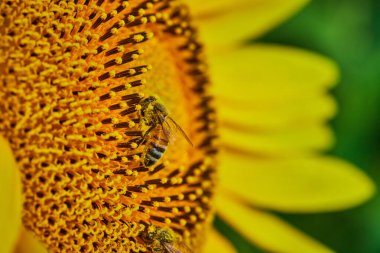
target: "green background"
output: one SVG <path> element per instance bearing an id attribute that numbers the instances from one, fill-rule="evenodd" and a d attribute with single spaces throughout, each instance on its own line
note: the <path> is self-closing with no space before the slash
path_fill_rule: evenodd
<path id="1" fill-rule="evenodd" d="M 315 0 L 291 19 L 256 41 L 288 45 L 313 51 L 334 59 L 340 67 L 341 73 L 341 80 L 339 84 L 332 92 L 336 97 L 339 107 L 339 112 L 336 118 L 330 123 L 336 134 L 336 145 L 330 153 L 343 158 L 355 164 L 368 174 L 379 186 L 380 182 L 380 59 L 380 0 Z M 362 206 L 342 212 L 300 215 L 277 214 L 283 218 L 336 251 L 346 253 L 380 253 L 380 193 Z M 239 252 L 262 252 L 241 237 L 226 224 L 217 218 L 215 222 L 216 227 L 229 237 Z"/>

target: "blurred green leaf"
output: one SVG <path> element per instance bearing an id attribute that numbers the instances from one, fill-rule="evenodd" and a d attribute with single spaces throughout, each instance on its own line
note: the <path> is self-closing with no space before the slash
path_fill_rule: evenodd
<path id="1" fill-rule="evenodd" d="M 220 232 L 232 243 L 239 253 L 262 253 L 264 252 L 255 247 L 248 241 L 244 239 L 241 235 L 230 226 L 221 219 L 220 217 L 216 216 L 214 220 L 214 225 L 218 230 Z"/>

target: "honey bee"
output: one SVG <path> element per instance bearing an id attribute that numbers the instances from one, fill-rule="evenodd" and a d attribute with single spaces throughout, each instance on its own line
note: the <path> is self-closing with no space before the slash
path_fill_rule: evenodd
<path id="1" fill-rule="evenodd" d="M 153 253 L 194 253 L 184 242 L 180 241 L 178 236 L 174 232 L 174 231 L 169 228 L 161 228 L 151 227 L 143 234 L 142 238 L 148 245 L 151 249 Z"/>
<path id="2" fill-rule="evenodd" d="M 164 154 L 171 139 L 172 134 L 171 129 L 172 131 L 171 123 L 178 130 L 191 146 L 192 144 L 189 138 L 179 125 L 170 117 L 168 112 L 166 108 L 162 103 L 158 102 L 154 96 L 150 96 L 140 101 L 141 108 L 140 113 L 144 123 L 148 128 L 142 137 L 142 138 L 138 145 L 146 141 L 145 149 L 143 153 L 142 163 L 146 167 L 154 165 Z"/>

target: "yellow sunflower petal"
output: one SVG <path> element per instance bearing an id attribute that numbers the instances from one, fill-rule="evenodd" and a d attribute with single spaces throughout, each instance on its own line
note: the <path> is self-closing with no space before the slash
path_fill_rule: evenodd
<path id="1" fill-rule="evenodd" d="M 208 253 L 212 253 L 216 252 L 223 253 L 233 253 L 237 252 L 228 240 L 224 237 L 219 232 L 214 229 L 210 229 L 210 230 L 207 236 L 206 244 L 205 244 L 203 252 Z"/>
<path id="2" fill-rule="evenodd" d="M 221 11 L 226 11 L 226 9 L 237 8 L 240 6 L 249 4 L 256 3 L 256 5 L 264 1 L 260 0 L 211 0 L 207 1 L 197 0 L 188 0 L 187 2 L 191 9 L 193 16 L 197 17 L 198 18 L 210 18 L 209 16 L 215 13 L 214 15 L 219 14 L 217 15 L 222 15 Z M 269 0 L 270 3 L 271 0 Z"/>
<path id="3" fill-rule="evenodd" d="M 234 103 L 222 102 L 218 107 L 219 118 L 223 127 L 232 127 L 261 132 L 278 131 L 286 131 L 286 130 L 316 125 L 326 121 L 334 116 L 336 112 L 336 105 L 335 101 L 331 96 L 325 95 L 317 95 L 317 96 L 306 98 L 301 97 L 291 102 L 284 100 L 271 100 L 264 103 L 264 101 L 258 101 L 256 105 L 254 105 L 239 107 Z"/>
<path id="4" fill-rule="evenodd" d="M 47 250 L 39 240 L 30 232 L 24 229 L 23 229 L 19 238 L 19 242 L 14 253 L 45 253 L 49 252 Z"/>
<path id="5" fill-rule="evenodd" d="M 0 173 L 1 171 L 0 180 L 0 236 L 1 240 L 0 247 L 0 252 L 5 253 L 11 252 L 16 242 L 21 224 L 21 190 L 19 174 L 12 156 L 12 153 L 6 141 L 0 136 Z"/>
<path id="6" fill-rule="evenodd" d="M 306 4 L 309 0 L 236 0 L 224 0 L 220 1 L 216 0 L 207 1 L 197 0 L 188 1 L 199 27 L 202 40 L 212 50 L 224 48 L 238 43 L 250 38 L 259 36 L 282 22 Z"/>
<path id="7" fill-rule="evenodd" d="M 240 130 L 223 127 L 220 129 L 220 133 L 222 145 L 234 150 L 240 150 L 245 153 L 249 153 L 266 157 L 289 157 L 304 154 L 310 154 L 316 151 L 325 149 L 331 146 L 333 142 L 333 135 L 331 131 L 327 126 L 316 126 L 304 128 L 297 128 L 290 130 L 281 132 L 261 133 L 260 132 L 254 133 L 247 133 Z"/>
<path id="8" fill-rule="evenodd" d="M 268 213 L 264 212 L 245 206 L 238 202 L 233 201 L 227 198 L 220 197 L 217 201 L 217 209 L 220 216 L 244 236 L 255 244 L 270 252 L 294 253 L 295 252 L 321 253 L 334 252 L 308 236 L 275 216 Z"/>
<path id="9" fill-rule="evenodd" d="M 336 158 L 320 157 L 299 158 L 299 159 L 258 160 L 251 157 L 235 155 L 229 153 L 221 156 L 220 169 L 221 184 L 223 188 L 248 201 L 253 205 L 277 210 L 287 212 L 315 212 L 337 210 L 348 208 L 359 204 L 366 200 L 374 194 L 374 186 L 371 180 L 358 169 L 352 165 Z"/>
<path id="10" fill-rule="evenodd" d="M 223 102 L 228 101 L 241 103 L 255 106 L 263 104 L 274 103 L 278 101 L 285 101 L 291 104 L 296 104 L 301 98 L 301 102 L 308 98 L 312 98 L 319 94 L 324 92 L 333 85 L 336 84 L 339 74 L 337 67 L 332 61 L 325 57 L 302 50 L 283 46 L 273 45 L 260 45 L 256 44 L 248 47 L 233 51 L 227 54 L 221 54 L 214 57 L 210 57 L 210 64 L 214 85 L 213 90 L 217 96 L 221 98 Z"/>

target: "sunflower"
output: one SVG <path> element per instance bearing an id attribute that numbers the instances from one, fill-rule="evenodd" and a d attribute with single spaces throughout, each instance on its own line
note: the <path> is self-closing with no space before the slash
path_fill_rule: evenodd
<path id="1" fill-rule="evenodd" d="M 213 210 L 212 199 L 215 187 L 216 126 L 213 99 L 208 90 L 209 82 L 203 59 L 203 53 L 190 19 L 187 7 L 175 0 L 154 1 L 53 1 L 40 0 L 36 1 L 1 1 L 1 84 L 0 89 L 2 118 L 0 122 L 0 133 L 8 141 L 21 175 L 23 194 L 22 222 L 25 228 L 30 231 L 52 252 L 147 252 L 162 252 L 167 247 L 191 248 L 197 251 L 203 244 L 204 234 L 212 219 Z"/>
<path id="2" fill-rule="evenodd" d="M 204 51 L 198 40 L 186 7 L 176 1 L 53 1 L 38 0 L 34 1 L 7 1 L 1 3 L 1 39 L 0 133 L 7 140 L 1 140 L 1 167 L 5 169 L 2 186 L 0 221 L 7 229 L 0 232 L 4 242 L 0 252 L 11 252 L 18 235 L 17 251 L 25 252 L 40 252 L 47 248 L 53 252 L 124 251 L 161 251 L 167 242 L 146 236 L 165 228 L 170 228 L 176 238 L 169 244 L 200 251 L 216 205 L 218 215 L 262 248 L 277 252 L 321 252 L 329 250 L 264 210 L 291 212 L 311 212 L 343 209 L 361 203 L 373 193 L 373 187 L 369 179 L 344 161 L 319 154 L 332 144 L 332 135 L 325 122 L 334 114 L 335 104 L 326 92 L 337 79 L 337 68 L 328 59 L 299 50 L 271 45 L 253 45 L 246 47 L 238 45 L 251 36 L 262 33 L 288 16 L 302 5 L 304 1 L 209 1 L 205 3 L 190 2 L 201 38 L 205 42 L 214 88 L 209 92 L 209 80 L 203 58 Z M 211 231 L 206 246 L 210 252 L 234 251 L 216 231 Z M 222 149 L 219 164 L 220 187 L 214 204 L 216 155 L 220 145 Z M 219 110 L 221 145 L 216 144 L 215 107 Z M 16 167 L 21 171 L 23 206 L 21 214 L 21 196 L 16 183 L 19 176 Z M 170 139 L 169 144 L 153 142 L 155 136 L 157 140 Z M 24 227 L 34 235 L 20 228 L 21 215 Z M 33 241 L 36 236 L 43 246 Z M 216 103 L 210 94 L 216 94 Z M 156 115 L 153 121 L 147 115 Z M 174 132 L 167 136 L 164 131 Z"/>

